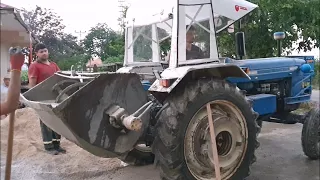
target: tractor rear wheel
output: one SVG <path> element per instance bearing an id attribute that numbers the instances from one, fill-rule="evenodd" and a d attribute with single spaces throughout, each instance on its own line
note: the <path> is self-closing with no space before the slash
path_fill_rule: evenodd
<path id="1" fill-rule="evenodd" d="M 320 155 L 320 119 L 319 108 L 315 109 L 314 109 L 309 112 L 308 116 L 304 122 L 302 131 L 302 135 L 301 138 L 303 151 L 305 155 L 309 157 L 310 159 L 315 160 L 319 159 Z"/>
<path id="2" fill-rule="evenodd" d="M 206 108 L 206 104 L 210 103 L 212 108 L 217 145 L 222 179 L 232 179 L 241 180 L 248 176 L 250 166 L 255 160 L 254 151 L 260 145 L 257 141 L 258 126 L 256 122 L 257 115 L 252 109 L 250 104 L 237 88 L 222 80 L 199 80 L 189 84 L 184 88 L 172 93 L 165 103 L 168 103 L 167 108 L 163 110 L 157 122 L 156 127 L 157 133 L 152 148 L 160 167 L 160 172 L 162 180 L 209 180 L 215 177 L 213 161 L 209 128 Z"/>

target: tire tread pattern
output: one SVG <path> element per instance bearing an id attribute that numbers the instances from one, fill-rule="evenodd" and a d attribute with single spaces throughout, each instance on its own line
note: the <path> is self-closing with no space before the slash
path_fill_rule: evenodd
<path id="1" fill-rule="evenodd" d="M 184 176 L 182 172 L 183 160 L 178 156 L 183 145 L 181 142 L 181 127 L 180 129 L 181 122 L 178 121 L 183 119 L 186 108 L 193 103 L 198 96 L 209 92 L 223 92 L 232 93 L 239 98 L 242 98 L 243 100 L 251 110 L 256 129 L 255 148 L 256 150 L 260 145 L 257 140 L 258 132 L 260 132 L 260 127 L 256 121 L 258 114 L 253 111 L 252 104 L 238 88 L 222 80 L 212 79 L 210 80 L 206 79 L 202 79 L 197 81 L 191 82 L 183 88 L 171 93 L 165 102 L 169 104 L 166 109 L 164 109 L 159 118 L 155 128 L 157 132 L 153 145 L 153 151 L 155 154 L 157 162 L 156 163 L 160 165 L 160 175 L 162 180 L 190 180 Z M 257 160 L 253 152 L 250 160 L 250 164 L 254 163 Z M 243 172 L 244 176 L 247 176 L 251 173 L 248 166 L 247 172 Z"/>
<path id="2" fill-rule="evenodd" d="M 319 142 L 320 138 L 318 133 L 319 129 L 320 117 L 319 112 L 319 108 L 315 108 L 317 109 L 313 109 L 308 113 L 307 118 L 303 125 L 302 133 L 301 137 L 302 147 L 304 154 L 310 158 L 311 160 L 315 160 L 319 159 L 320 155 L 319 148 L 318 150 L 317 145 Z"/>

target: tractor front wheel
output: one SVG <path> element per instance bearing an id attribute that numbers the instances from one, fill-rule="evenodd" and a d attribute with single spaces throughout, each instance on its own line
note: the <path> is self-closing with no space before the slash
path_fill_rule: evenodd
<path id="1" fill-rule="evenodd" d="M 135 148 L 126 155 L 124 157 L 120 157 L 120 160 L 130 165 L 136 166 L 140 166 L 149 165 L 154 163 L 155 156 L 152 152 L 151 148 L 146 146 L 145 144 L 138 144 Z"/>
<path id="2" fill-rule="evenodd" d="M 320 122 L 319 108 L 315 109 L 312 109 L 309 113 L 303 125 L 302 134 L 301 138 L 303 151 L 305 155 L 309 157 L 310 159 L 315 160 L 319 159 L 320 155 Z"/>
<path id="3" fill-rule="evenodd" d="M 213 118 L 222 179 L 234 179 L 239 180 L 243 179 L 249 175 L 249 167 L 255 160 L 254 151 L 258 147 L 257 136 L 259 126 L 256 123 L 257 116 L 246 99 L 237 88 L 224 81 L 218 80 L 201 80 L 191 83 L 179 91 L 174 92 L 166 101 L 168 104 L 167 108 L 163 110 L 156 125 L 157 134 L 153 146 L 153 150 L 160 165 L 161 178 L 165 180 L 209 180 L 215 177 L 208 120 L 206 108 L 207 103 L 211 104 Z"/>

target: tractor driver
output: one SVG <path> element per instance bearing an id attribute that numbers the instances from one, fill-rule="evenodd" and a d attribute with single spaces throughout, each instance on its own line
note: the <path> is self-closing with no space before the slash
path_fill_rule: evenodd
<path id="1" fill-rule="evenodd" d="M 186 27 L 187 32 L 186 33 L 186 60 L 199 59 L 203 59 L 204 57 L 203 51 L 197 46 L 193 44 L 195 39 L 196 31 L 196 29 L 191 24 L 189 30 L 188 29 L 188 24 Z M 170 50 L 168 53 L 168 64 L 170 60 Z"/>
<path id="2" fill-rule="evenodd" d="M 189 30 L 188 29 L 188 24 L 186 27 L 187 32 L 186 33 L 186 60 L 197 59 L 203 59 L 204 57 L 203 51 L 197 46 L 193 44 L 195 39 L 196 31 L 195 29 L 191 24 Z"/>

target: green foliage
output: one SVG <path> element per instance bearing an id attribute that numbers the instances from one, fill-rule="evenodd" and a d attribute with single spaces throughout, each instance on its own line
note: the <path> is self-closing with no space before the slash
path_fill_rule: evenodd
<path id="1" fill-rule="evenodd" d="M 50 55 L 50 59 L 57 62 L 62 59 L 69 58 L 76 54 L 80 54 L 84 53 L 83 48 L 77 44 L 77 39 L 74 35 L 64 33 L 63 31 L 65 27 L 62 23 L 62 19 L 55 13 L 51 10 L 37 6 L 34 10 L 29 11 L 23 10 L 25 20 L 29 25 L 31 29 L 42 43 L 46 45 L 49 51 Z"/>
<path id="2" fill-rule="evenodd" d="M 21 82 L 28 82 L 28 71 L 24 70 L 22 71 L 21 72 Z"/>
<path id="3" fill-rule="evenodd" d="M 147 26 L 138 27 L 134 27 L 133 32 L 133 37 L 135 38 L 139 31 L 141 33 L 137 38 L 134 43 L 133 48 L 134 53 L 133 51 L 135 61 L 148 61 L 153 58 L 152 57 L 152 42 L 149 38 L 153 37 L 152 36 L 152 26 L 150 25 L 145 25 Z M 162 57 L 166 56 L 169 50 L 170 50 L 171 42 L 170 38 L 165 40 L 160 43 L 160 52 Z M 160 39 L 167 37 L 169 35 L 165 30 L 158 27 L 157 29 L 159 38 Z"/>
<path id="4" fill-rule="evenodd" d="M 318 89 L 320 89 L 319 85 L 320 87 L 320 64 L 319 59 L 317 62 L 316 60 L 315 67 L 315 71 L 314 69 L 315 73 L 315 77 L 314 77 L 312 82 L 313 88 Z"/>
<path id="5" fill-rule="evenodd" d="M 124 40 L 121 34 L 117 33 L 113 30 L 106 25 L 108 24 L 100 24 L 100 23 L 93 27 L 91 28 L 89 32 L 86 36 L 82 43 L 86 53 L 90 57 L 99 57 L 104 61 L 111 57 L 116 57 L 124 54 Z"/>
<path id="6" fill-rule="evenodd" d="M 171 38 L 169 38 L 165 40 L 160 43 L 161 59 L 165 59 L 163 58 L 167 56 L 169 51 L 170 51 L 171 43 Z"/>
<path id="7" fill-rule="evenodd" d="M 120 56 L 115 56 L 109 57 L 103 62 L 110 63 L 118 63 L 123 62 L 124 56 L 125 55 L 118 55 Z"/>
<path id="8" fill-rule="evenodd" d="M 70 69 L 72 65 L 74 66 L 73 69 L 80 69 L 78 70 L 82 69 L 83 64 L 87 63 L 86 62 L 86 56 L 84 55 L 74 55 L 74 56 L 62 59 L 57 62 L 57 64 L 61 70 L 70 70 Z"/>
<path id="9" fill-rule="evenodd" d="M 298 31 L 304 37 L 302 41 L 298 42 L 298 50 L 308 51 L 315 47 L 319 47 L 320 24 L 320 12 L 318 8 L 320 4 L 318 0 L 285 0 L 281 1 L 263 0 L 250 0 L 250 1 L 259 5 L 259 6 L 254 12 L 242 19 L 242 29 L 245 33 L 246 39 L 246 51 L 248 56 L 247 58 L 271 57 L 276 55 L 276 42 L 273 38 L 273 33 L 279 31 L 286 32 L 286 38 L 283 40 L 282 45 L 285 50 L 285 54 L 289 54 L 293 49 L 293 42 L 298 40 L 299 36 Z M 235 47 L 234 34 L 230 34 L 226 32 L 222 32 L 218 37 L 219 52 L 224 56 L 235 56 Z M 238 31 L 237 24 L 234 31 Z M 311 41 L 317 41 L 313 44 Z"/>

